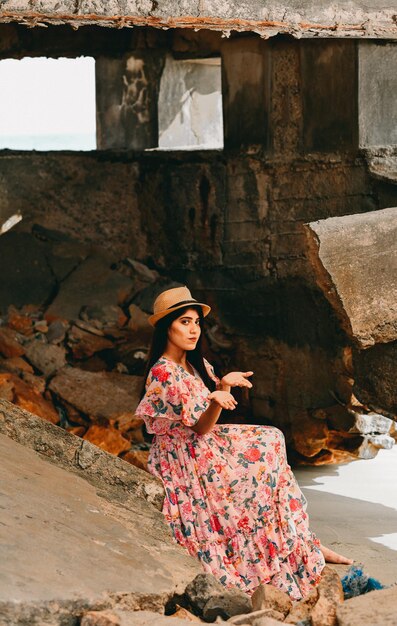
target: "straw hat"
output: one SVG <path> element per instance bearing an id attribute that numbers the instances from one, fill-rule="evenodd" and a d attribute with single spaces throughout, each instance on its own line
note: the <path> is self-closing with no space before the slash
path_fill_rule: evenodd
<path id="1" fill-rule="evenodd" d="M 173 311 L 190 304 L 195 305 L 199 305 L 202 307 L 203 315 L 207 316 L 211 309 L 211 307 L 194 299 L 186 286 L 173 288 L 164 291 L 158 295 L 154 302 L 153 310 L 153 314 L 148 318 L 148 322 L 153 326 L 155 326 L 156 322 Z"/>

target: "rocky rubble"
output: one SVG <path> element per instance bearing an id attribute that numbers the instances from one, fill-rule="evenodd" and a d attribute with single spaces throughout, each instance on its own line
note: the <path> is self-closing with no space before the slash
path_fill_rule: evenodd
<path id="1" fill-rule="evenodd" d="M 161 513 L 163 489 L 160 481 L 100 449 L 88 441 L 82 441 L 46 420 L 41 419 L 4 400 L 0 400 L 0 463 L 3 480 L 2 494 L 2 533 L 5 558 L 2 568 L 5 573 L 0 590 L 0 625 L 9 626 L 154 626 L 158 624 L 221 623 L 237 626 L 276 626 L 280 624 L 296 624 L 300 626 L 348 626 L 393 624 L 397 606 L 397 585 L 345 601 L 338 572 L 328 565 L 324 570 L 320 584 L 301 601 L 293 601 L 285 593 L 269 584 L 260 585 L 251 596 L 236 588 L 225 589 L 212 575 L 202 572 L 199 563 L 171 539 L 171 532 Z"/>
<path id="2" fill-rule="evenodd" d="M 236 626 L 277 626 L 281 624 L 295 624 L 299 626 L 360 626 L 367 623 L 373 626 L 394 625 L 397 606 L 397 586 L 370 593 L 345 601 L 340 578 L 333 568 L 326 566 L 321 582 L 305 599 L 293 603 L 287 594 L 269 584 L 261 584 L 251 597 L 236 589 L 226 591 L 210 574 L 198 574 L 187 586 L 182 596 L 175 596 L 166 608 L 167 615 L 160 615 L 150 611 L 125 611 L 117 609 L 109 611 L 89 611 L 81 619 L 81 626 L 130 626 L 185 625 L 197 622 L 206 623 L 220 623 Z"/>
<path id="3" fill-rule="evenodd" d="M 0 237 L 0 254 L 8 269 L 0 290 L 0 397 L 142 468 L 146 468 L 150 445 L 142 430 L 142 421 L 135 417 L 134 410 L 138 402 L 152 329 L 147 320 L 154 299 L 163 289 L 179 285 L 139 261 L 129 258 L 118 260 L 98 248 L 78 242 L 63 234 L 35 225 L 30 232 L 8 232 Z M 397 437 L 395 421 L 371 412 L 356 400 L 348 406 L 339 404 L 321 409 L 308 410 L 296 416 L 289 443 L 298 463 L 324 464 L 375 456 L 380 448 L 390 448 Z M 232 363 L 232 342 L 217 320 L 215 312 L 207 322 L 203 345 L 207 358 L 221 371 Z M 223 412 L 221 420 L 231 422 L 256 421 L 247 405 L 240 403 L 250 415 Z M 353 381 L 350 377 L 346 383 L 352 387 Z M 345 364 L 349 371 L 349 355 Z"/>

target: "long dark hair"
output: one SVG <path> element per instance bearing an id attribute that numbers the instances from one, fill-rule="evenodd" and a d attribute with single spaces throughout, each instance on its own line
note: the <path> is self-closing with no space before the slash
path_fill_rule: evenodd
<path id="1" fill-rule="evenodd" d="M 183 314 L 188 309 L 193 309 L 197 311 L 199 315 L 201 331 L 200 336 L 194 349 L 187 352 L 187 361 L 194 366 L 199 373 L 205 385 L 213 392 L 216 388 L 215 382 L 209 376 L 203 361 L 202 348 L 202 344 L 203 322 L 204 318 L 201 306 L 189 304 L 170 313 L 157 321 L 152 338 L 147 362 L 144 374 L 140 397 L 140 401 L 144 395 L 146 390 L 145 386 L 148 374 L 151 368 L 157 360 L 161 357 L 165 350 L 168 338 L 167 333 L 168 329 L 172 322 Z"/>

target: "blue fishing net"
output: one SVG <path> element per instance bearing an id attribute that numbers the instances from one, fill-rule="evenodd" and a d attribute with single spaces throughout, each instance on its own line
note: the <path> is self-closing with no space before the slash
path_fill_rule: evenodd
<path id="1" fill-rule="evenodd" d="M 365 574 L 363 570 L 364 566 L 360 564 L 350 566 L 350 567 L 346 574 L 341 580 L 344 593 L 344 598 L 347 599 L 375 590 L 385 588 L 386 586 L 376 579 Z"/>

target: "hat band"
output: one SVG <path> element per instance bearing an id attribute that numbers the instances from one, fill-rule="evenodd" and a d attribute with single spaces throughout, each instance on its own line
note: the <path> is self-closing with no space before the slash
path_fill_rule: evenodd
<path id="1" fill-rule="evenodd" d="M 197 303 L 197 300 L 184 300 L 186 301 L 181 301 L 174 304 L 169 307 L 167 307 L 167 310 L 175 307 L 178 306 L 185 304 L 193 303 Z"/>

